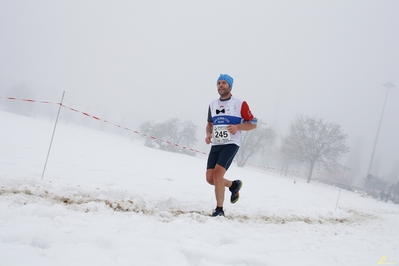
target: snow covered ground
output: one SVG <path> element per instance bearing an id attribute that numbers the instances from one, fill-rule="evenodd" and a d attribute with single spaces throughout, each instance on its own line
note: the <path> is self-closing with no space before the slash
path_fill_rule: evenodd
<path id="1" fill-rule="evenodd" d="M 336 205 L 340 189 L 317 183 L 308 184 L 300 178 L 295 184 L 292 177 L 283 177 L 265 172 L 260 169 L 239 168 L 233 164 L 226 177 L 230 179 L 241 179 L 243 183 L 240 200 L 234 205 L 225 203 L 226 217 L 213 218 L 208 216 L 215 206 L 213 188 L 205 182 L 206 155 L 188 156 L 166 152 L 145 147 L 142 140 L 127 138 L 59 122 L 44 178 L 41 177 L 55 121 L 44 118 L 32 118 L 0 111 L 0 266 L 35 265 L 97 265 L 192 265 L 205 266 L 228 265 L 348 265 L 368 265 L 399 264 L 399 206 L 363 197 L 348 191 L 341 191 L 337 210 Z"/>

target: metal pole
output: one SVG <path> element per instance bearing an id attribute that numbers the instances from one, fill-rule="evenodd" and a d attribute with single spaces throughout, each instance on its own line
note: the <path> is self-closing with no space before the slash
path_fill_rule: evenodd
<path id="1" fill-rule="evenodd" d="M 383 107 L 379 123 L 377 133 L 375 140 L 371 157 L 367 173 L 367 176 L 371 175 L 370 174 L 371 169 L 374 157 L 375 152 L 378 139 L 381 125 L 383 116 L 384 114 L 385 106 L 386 104 L 389 91 L 389 89 L 394 87 L 396 86 L 389 82 L 382 85 L 387 88 L 387 91 Z"/>
<path id="2" fill-rule="evenodd" d="M 336 211 L 338 204 L 340 197 L 341 192 L 341 188 L 340 188 L 337 200 L 335 208 Z"/>
<path id="3" fill-rule="evenodd" d="M 45 172 L 49 156 L 52 144 L 56 129 L 58 121 L 61 108 L 63 103 L 63 99 L 65 94 L 65 90 L 62 95 L 61 101 L 59 105 L 60 105 L 59 108 L 53 131 L 52 136 L 49 147 L 45 163 L 41 179 L 42 181 L 45 173 Z"/>

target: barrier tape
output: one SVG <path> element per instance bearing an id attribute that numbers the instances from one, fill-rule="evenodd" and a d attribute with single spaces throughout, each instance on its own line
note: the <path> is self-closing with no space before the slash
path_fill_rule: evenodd
<path id="1" fill-rule="evenodd" d="M 62 103 L 57 102 L 59 103 L 54 102 L 44 101 L 40 101 L 29 99 L 21 99 L 13 97 L 4 97 L 0 96 L 0 98 L 3 98 L 9 100 L 14 100 L 28 102 L 34 102 L 48 104 L 56 104 L 60 105 Z"/>
<path id="2" fill-rule="evenodd" d="M 60 105 L 60 106 L 88 117 L 95 119 L 95 120 L 104 122 L 111 125 L 125 130 L 130 131 L 141 136 L 145 137 L 171 145 L 182 148 L 182 149 L 187 150 L 204 155 L 206 155 L 209 153 L 204 152 L 191 148 L 167 141 L 158 138 L 135 130 L 113 123 L 96 116 L 90 114 L 65 105 L 59 102 L 40 101 L 29 99 L 21 99 L 13 97 L 1 97 L 0 95 L 0 99 L 3 98 L 3 99 L 20 101 L 27 102 L 35 103 L 52 104 Z M 308 171 L 289 170 L 285 170 L 280 168 L 276 168 L 267 166 L 256 165 L 247 163 L 243 163 L 246 165 L 271 171 L 301 175 L 302 174 L 308 174 Z M 345 174 L 339 172 L 335 173 L 313 172 L 313 175 L 321 175 L 338 176 L 342 176 Z M 237 159 L 233 161 L 238 162 Z"/>
<path id="3" fill-rule="evenodd" d="M 88 117 L 90 117 L 98 121 L 101 121 L 125 130 L 130 131 L 134 133 L 142 136 L 145 137 L 165 143 L 169 145 L 173 145 L 177 147 L 179 147 L 183 149 L 202 154 L 207 154 L 205 153 L 195 149 L 184 146 L 157 138 L 157 137 L 142 133 L 136 130 L 133 130 L 129 128 L 113 123 L 90 114 L 86 112 L 80 111 L 76 109 L 60 104 L 61 106 L 70 110 L 76 112 L 80 113 Z"/>

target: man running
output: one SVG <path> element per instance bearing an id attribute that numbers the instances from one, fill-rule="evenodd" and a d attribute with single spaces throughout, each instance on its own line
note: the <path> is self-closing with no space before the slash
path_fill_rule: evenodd
<path id="1" fill-rule="evenodd" d="M 216 206 L 212 216 L 224 216 L 224 212 L 223 208 L 224 200 L 225 187 L 228 187 L 231 193 L 230 203 L 235 203 L 239 198 L 239 191 L 242 186 L 242 182 L 238 180 L 231 181 L 224 178 L 225 174 L 232 162 L 242 142 L 242 131 L 248 131 L 256 128 L 257 124 L 257 120 L 251 112 L 247 103 L 233 96 L 231 92 L 233 84 L 233 78 L 226 74 L 221 74 L 217 81 L 217 87 L 220 98 L 211 102 L 209 106 L 205 142 L 208 144 L 213 143 L 209 154 L 207 164 L 206 179 L 208 183 L 215 186 Z"/>

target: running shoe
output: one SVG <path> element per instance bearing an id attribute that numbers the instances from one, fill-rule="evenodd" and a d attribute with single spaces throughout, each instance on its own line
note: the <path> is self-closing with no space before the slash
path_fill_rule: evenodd
<path id="1" fill-rule="evenodd" d="M 224 216 L 224 211 L 222 210 L 217 210 L 215 209 L 211 216 L 213 217 Z"/>
<path id="2" fill-rule="evenodd" d="M 236 184 L 235 189 L 231 191 L 232 194 L 231 195 L 230 202 L 233 204 L 237 202 L 239 198 L 239 190 L 241 189 L 242 185 L 242 181 L 240 180 L 235 180 L 232 182 Z"/>

